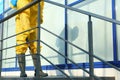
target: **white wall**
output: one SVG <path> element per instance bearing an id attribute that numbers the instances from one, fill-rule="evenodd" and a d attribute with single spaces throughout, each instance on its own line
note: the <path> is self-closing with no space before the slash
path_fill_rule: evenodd
<path id="1" fill-rule="evenodd" d="M 92 17 L 93 31 L 93 46 L 94 54 L 100 57 L 105 60 L 110 61 L 114 60 L 113 59 L 113 42 L 112 37 L 113 39 L 112 34 L 112 24 Z M 69 32 L 69 41 L 70 41 L 75 44 L 79 46 L 81 48 L 87 51 L 88 51 L 88 16 L 84 15 L 85 14 L 80 14 L 80 13 L 69 10 L 68 15 L 68 26 L 70 31 Z M 112 10 L 111 12 L 111 1 L 109 0 L 97 0 L 95 1 L 94 1 L 89 4 L 83 6 L 79 6 L 81 5 L 79 4 L 75 6 L 72 6 L 86 11 L 87 11 L 104 16 L 111 18 L 112 15 L 111 14 Z M 88 55 L 87 55 L 83 52 L 70 45 L 69 46 L 69 57 L 74 60 L 74 61 L 79 63 L 80 62 L 88 62 L 89 58 L 88 59 Z M 78 30 L 74 31 L 73 35 L 71 35 L 71 29 L 72 29 L 76 28 Z M 71 40 L 72 36 L 75 39 Z M 95 59 L 95 61 L 99 61 L 97 60 Z"/>
<path id="2" fill-rule="evenodd" d="M 64 38 L 64 9 L 57 6 L 52 5 L 47 3 L 45 3 L 44 16 L 44 22 L 41 26 L 46 29 L 49 30 L 54 33 Z M 41 40 L 45 42 L 54 48 L 58 51 L 60 51 L 63 55 L 64 53 L 64 42 L 58 38 L 56 37 L 55 37 L 49 33 L 43 30 L 40 31 L 42 31 L 41 34 Z M 61 63 L 59 64 L 64 64 L 64 59 L 55 52 L 43 44 L 42 45 L 43 47 L 41 53 L 51 61 L 55 63 L 53 64 L 57 64 Z M 50 64 L 44 61 L 42 62 L 44 66 L 45 65 Z M 64 1 L 60 1 L 60 3 L 64 4 Z"/>
<path id="3" fill-rule="evenodd" d="M 116 25 L 117 27 L 117 38 L 118 40 L 117 39 L 118 43 L 118 58 L 120 61 L 120 25 Z M 119 11 L 120 5 L 119 6 L 120 1 L 118 0 L 116 0 L 116 10 L 115 8 L 116 12 L 116 19 L 120 21 L 120 9 Z"/>

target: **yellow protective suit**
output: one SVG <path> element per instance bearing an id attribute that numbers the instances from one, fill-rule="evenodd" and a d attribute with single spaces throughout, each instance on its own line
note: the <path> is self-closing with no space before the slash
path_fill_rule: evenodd
<path id="1" fill-rule="evenodd" d="M 38 8 L 37 4 L 31 7 L 32 8 L 26 9 L 26 10 L 22 12 L 17 15 L 16 16 L 16 33 L 19 33 L 32 28 L 37 27 L 37 20 L 38 16 L 37 18 L 38 14 Z M 29 41 L 37 40 L 37 29 L 35 29 L 30 31 L 29 31 L 16 36 L 16 41 L 18 45 L 20 44 L 27 43 L 25 42 Z M 29 46 L 30 49 L 32 54 L 36 54 L 37 52 L 36 50 L 37 46 L 37 42 L 31 42 L 33 43 L 21 45 L 16 47 L 16 54 L 25 54 L 26 51 Z M 19 9 L 25 6 L 34 0 L 18 0 L 16 9 L 18 10 Z M 43 0 L 40 2 L 41 10 L 40 8 L 41 16 L 40 14 L 41 18 L 41 24 L 43 21 L 43 14 L 44 0 Z"/>

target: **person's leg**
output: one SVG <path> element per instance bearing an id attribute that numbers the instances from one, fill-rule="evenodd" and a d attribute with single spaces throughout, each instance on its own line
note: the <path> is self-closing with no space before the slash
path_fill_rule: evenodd
<path id="1" fill-rule="evenodd" d="M 20 77 L 27 77 L 26 73 L 25 72 L 25 67 L 26 63 L 25 58 L 25 53 L 27 49 L 28 45 L 23 43 L 26 43 L 26 39 L 27 35 L 23 33 L 21 34 L 16 36 L 16 43 L 20 46 L 16 46 L 16 52 L 18 60 L 18 62 L 20 70 L 21 74 L 20 72 Z M 20 26 L 21 28 L 20 24 L 19 20 L 20 21 L 19 19 L 19 15 L 17 15 L 16 18 L 16 33 L 20 33 L 21 31 L 21 30 Z M 21 44 L 23 45 L 20 45 Z"/>
<path id="2" fill-rule="evenodd" d="M 25 54 L 17 54 L 18 60 L 18 62 L 20 70 L 21 74 L 20 72 L 20 77 L 27 77 L 27 75 L 25 71 L 26 63 L 25 58 Z"/>
<path id="3" fill-rule="evenodd" d="M 41 57 L 37 55 L 37 42 L 32 42 L 34 43 L 30 43 L 29 47 L 30 51 L 32 57 L 35 70 L 35 72 L 34 76 L 36 76 L 36 72 L 37 64 L 39 65 L 41 66 L 39 66 L 40 70 L 39 73 L 40 77 L 44 77 L 48 76 L 48 74 L 43 72 L 42 69 L 41 61 L 40 59 L 40 63 L 37 63 L 37 61 L 39 58 L 37 57 Z M 36 39 L 36 32 L 30 34 L 29 41 L 32 41 Z"/>
<path id="4" fill-rule="evenodd" d="M 21 73 L 20 72 L 20 77 L 27 77 L 26 73 L 25 72 L 25 67 L 26 63 L 25 58 L 25 53 L 28 47 L 28 45 L 24 43 L 26 43 L 26 40 L 31 31 L 27 31 L 29 32 L 26 32 L 16 36 L 16 43 L 20 46 L 16 46 L 16 52 L 18 60 L 19 66 Z M 25 31 L 29 29 L 31 29 L 30 24 L 29 17 L 30 19 L 30 9 L 28 9 L 20 13 L 16 16 L 16 33 L 19 33 Z M 17 5 L 17 9 L 19 9 L 27 5 L 27 3 L 28 5 L 30 1 L 28 0 L 18 0 Z"/>
<path id="5" fill-rule="evenodd" d="M 44 77 L 48 76 L 48 74 L 43 72 L 42 69 L 41 65 L 41 61 L 40 59 L 40 63 L 37 63 L 38 56 L 37 53 L 37 42 L 36 41 L 34 42 L 29 44 L 30 52 L 32 57 L 35 70 L 35 75 L 36 77 L 36 72 L 37 64 L 41 66 L 39 66 L 40 69 L 39 74 L 40 72 L 40 77 Z M 38 10 L 38 6 L 36 5 L 32 6 L 30 9 L 30 14 L 31 12 L 30 17 L 31 15 L 30 19 L 30 23 L 31 25 L 29 26 L 33 27 L 37 27 L 37 20 Z M 31 32 L 29 38 L 28 36 L 29 41 L 37 40 L 37 28 L 33 30 L 35 31 L 32 33 Z M 41 24 L 43 21 L 43 11 L 44 1 L 43 1 L 39 4 L 41 4 L 41 10 L 40 8 L 41 12 L 40 10 L 41 14 L 40 17 L 41 15 Z M 39 57 L 40 57 L 40 56 L 39 55 Z"/>
<path id="6" fill-rule="evenodd" d="M 41 60 L 40 59 L 40 63 L 37 63 L 37 59 L 39 58 L 36 57 L 40 57 L 36 54 L 30 54 L 32 55 L 33 63 L 35 68 L 35 72 L 34 76 L 36 76 L 36 72 L 37 64 L 39 64 L 40 64 L 40 68 L 39 75 L 40 77 L 44 77 L 48 76 L 48 74 L 43 72 L 42 69 L 41 64 Z"/>

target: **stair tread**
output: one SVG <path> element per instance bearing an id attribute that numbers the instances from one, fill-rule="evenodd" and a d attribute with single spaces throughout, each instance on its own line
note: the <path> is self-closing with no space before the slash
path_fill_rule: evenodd
<path id="1" fill-rule="evenodd" d="M 33 77 L 21 77 L 23 78 L 17 77 L 1 77 L 0 80 L 35 80 L 37 78 Z M 47 76 L 49 77 L 45 77 L 37 79 L 38 80 L 42 80 L 40 79 L 45 80 L 69 80 L 69 78 L 62 76 Z M 78 77 L 72 76 L 70 77 L 74 80 L 89 80 L 89 77 L 80 77 L 76 76 Z M 115 80 L 115 77 L 99 77 L 103 80 Z"/>

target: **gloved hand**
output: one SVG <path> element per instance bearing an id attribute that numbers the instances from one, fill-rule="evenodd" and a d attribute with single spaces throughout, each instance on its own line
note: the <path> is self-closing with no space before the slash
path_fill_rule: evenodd
<path id="1" fill-rule="evenodd" d="M 16 8 L 17 6 L 17 1 L 19 0 L 11 0 L 10 3 L 10 7 L 12 8 Z"/>

